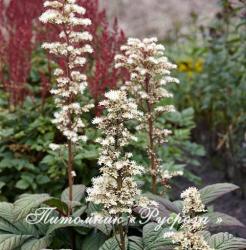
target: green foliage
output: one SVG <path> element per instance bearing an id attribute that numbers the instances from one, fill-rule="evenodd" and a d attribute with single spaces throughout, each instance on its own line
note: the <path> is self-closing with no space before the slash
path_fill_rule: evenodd
<path id="1" fill-rule="evenodd" d="M 121 250 L 117 241 L 116 237 L 118 237 L 118 235 L 115 237 L 113 237 L 107 240 L 99 249 L 100 250 Z M 127 240 L 126 242 L 126 247 L 127 245 Z"/>
<path id="2" fill-rule="evenodd" d="M 169 227 L 164 229 L 162 228 L 158 230 L 155 229 L 157 225 L 156 223 L 149 223 L 143 227 L 143 249 L 149 250 L 154 249 L 159 249 L 169 246 L 173 245 L 171 240 L 164 237 L 163 236 L 165 232 L 170 231 Z"/>
<path id="3" fill-rule="evenodd" d="M 246 241 L 245 239 L 237 238 L 232 235 L 228 233 L 217 233 L 219 234 L 212 235 L 208 240 L 210 246 L 216 250 L 232 250 L 245 249 L 246 245 Z"/>
<path id="4" fill-rule="evenodd" d="M 229 0 L 220 1 L 221 5 L 221 9 L 208 27 L 202 27 L 199 31 L 196 24 L 196 33 L 178 40 L 173 48 L 173 57 L 175 57 L 178 65 L 178 74 L 181 84 L 174 89 L 177 106 L 181 108 L 190 107 L 194 109 L 194 116 L 197 127 L 194 132 L 196 140 L 204 145 L 211 158 L 215 164 L 224 170 L 227 176 L 233 179 L 243 187 L 245 180 L 245 173 L 244 169 L 246 156 L 245 152 L 245 133 L 246 127 L 245 123 L 246 115 L 246 75 L 245 42 L 246 34 L 245 30 L 246 24 L 242 13 L 245 7 L 243 3 L 238 3 L 238 6 L 232 5 Z"/>
<path id="5" fill-rule="evenodd" d="M 218 184 L 209 185 L 205 187 L 200 190 L 201 198 L 204 204 L 208 204 L 217 199 L 225 194 L 233 191 L 238 189 L 239 187 L 233 184 L 229 183 L 216 183 Z"/>
<path id="6" fill-rule="evenodd" d="M 107 238 L 104 234 L 99 231 L 93 231 L 92 233 L 87 236 L 86 237 L 83 242 L 82 247 L 81 249 L 85 250 L 98 249 L 102 246 L 107 239 Z"/>
<path id="7" fill-rule="evenodd" d="M 43 232 L 46 231 L 47 226 L 43 224 L 33 225 L 29 224 L 24 221 L 15 222 L 14 205 L 6 202 L 2 202 L 0 205 L 0 210 L 5 212 L 0 214 L 0 226 L 1 230 L 0 239 L 0 248 L 5 250 L 13 250 L 18 249 L 23 250 L 27 249 L 34 250 L 39 250 L 47 247 L 51 244 L 51 239 L 49 235 L 44 235 Z"/>
<path id="8" fill-rule="evenodd" d="M 71 247 L 71 240 L 70 236 L 72 235 L 76 246 L 74 250 L 88 249 L 99 250 L 111 250 L 120 249 L 115 236 L 99 227 L 106 226 L 101 224 L 94 225 L 66 223 L 62 224 L 52 224 L 46 223 L 30 224 L 25 221 L 26 216 L 40 207 L 45 207 L 49 206 L 58 208 L 48 216 L 63 216 L 66 212 L 67 190 L 64 190 L 60 199 L 56 199 L 54 204 L 54 198 L 47 194 L 23 195 L 13 204 L 5 202 L 0 202 L 0 246 L 5 250 L 28 249 L 39 250 L 43 248 L 67 248 Z M 137 224 L 131 225 L 132 233 L 125 240 L 127 250 L 146 250 L 173 249 L 174 245 L 170 239 L 163 237 L 165 232 L 180 230 L 180 225 L 174 225 L 174 229 L 169 229 L 170 225 L 166 223 L 161 226 L 156 222 L 150 222 L 144 225 Z M 235 237 L 227 233 L 222 233 L 211 235 L 207 230 L 204 234 L 207 243 L 216 250 L 221 250 L 244 249 L 246 245 L 246 240 Z M 98 209 L 92 204 L 88 204 L 87 209 L 84 209 L 85 204 L 83 200 L 85 187 L 82 184 L 73 186 L 74 193 L 73 202 L 75 202 L 72 217 L 80 216 L 81 218 L 85 218 Z M 161 211 L 165 210 L 171 212 L 168 214 L 163 214 L 163 216 L 172 216 L 173 218 L 182 211 L 182 201 L 180 207 L 176 206 L 177 202 L 171 202 L 171 201 L 156 195 L 152 195 L 152 199 L 156 200 L 160 204 L 158 208 Z M 210 198 L 214 193 L 217 198 L 235 188 L 224 182 L 204 188 L 203 190 L 209 190 L 202 195 L 210 193 Z M 210 211 L 199 216 L 208 216 L 212 221 L 218 216 L 225 220 L 223 225 L 243 226 L 239 221 L 227 215 L 216 212 Z M 155 221 L 156 217 L 151 219 Z"/>
<path id="9" fill-rule="evenodd" d="M 2 96 L 0 108 L 0 190 L 1 192 L 0 199 L 6 199 L 13 200 L 19 194 L 23 192 L 48 192 L 52 194 L 59 194 L 61 189 L 66 185 L 66 168 L 67 152 L 59 152 L 53 151 L 48 147 L 52 143 L 62 143 L 64 139 L 51 122 L 55 108 L 51 99 L 47 99 L 45 103 L 43 103 L 37 99 L 27 98 L 22 106 L 10 109 Z M 89 139 L 87 143 L 82 143 L 78 147 L 79 149 L 75 157 L 75 167 L 78 177 L 78 182 L 88 184 L 91 178 L 97 173 L 96 161 L 98 154 L 98 145 L 93 142 L 97 136 L 97 131 L 92 127 L 85 132 Z M 86 124 L 89 124 L 90 117 L 85 117 Z M 52 182 L 52 189 L 49 188 Z"/>

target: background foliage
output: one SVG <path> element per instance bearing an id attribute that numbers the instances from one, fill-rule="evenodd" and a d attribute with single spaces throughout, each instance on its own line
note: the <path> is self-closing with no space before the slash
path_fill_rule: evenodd
<path id="1" fill-rule="evenodd" d="M 245 161 L 246 157 L 245 152 L 245 130 L 246 91 L 245 53 L 246 49 L 245 40 L 245 32 L 246 28 L 245 17 L 245 5 L 234 6 L 228 1 L 220 1 L 221 9 L 217 14 L 215 18 L 209 26 L 206 27 L 200 26 L 195 36 L 178 39 L 184 40 L 185 47 L 176 42 L 174 56 L 178 62 L 179 68 L 178 76 L 181 80 L 182 84 L 176 88 L 177 105 L 181 108 L 189 106 L 193 107 L 195 114 L 195 119 L 196 127 L 193 133 L 194 139 L 205 146 L 208 156 L 213 167 L 223 170 L 227 179 L 232 180 L 240 185 L 245 193 L 245 185 L 246 169 Z M 196 24 L 196 15 L 193 15 L 193 28 L 197 27 Z"/>

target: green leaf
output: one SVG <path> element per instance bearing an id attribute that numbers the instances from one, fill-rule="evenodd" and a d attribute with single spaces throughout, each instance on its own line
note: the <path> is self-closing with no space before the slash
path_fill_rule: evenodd
<path id="1" fill-rule="evenodd" d="M 94 224 L 92 223 L 87 227 L 95 228 L 99 230 L 104 233 L 104 234 L 108 236 L 110 235 L 113 228 L 112 229 L 112 225 L 108 224 L 98 223 Z"/>
<path id="2" fill-rule="evenodd" d="M 79 217 L 85 212 L 87 207 L 86 206 L 82 206 L 82 207 L 78 209 L 72 214 L 74 218 L 75 217 Z"/>
<path id="3" fill-rule="evenodd" d="M 31 237 L 32 236 L 26 235 L 21 235 L 5 234 L 1 234 L 0 237 L 0 249 L 5 250 L 14 250 L 22 245 L 25 241 Z"/>
<path id="4" fill-rule="evenodd" d="M 57 208 L 62 212 L 66 214 L 68 212 L 68 208 L 67 204 L 59 199 L 55 198 L 52 198 L 50 199 L 46 201 L 45 200 L 45 204 L 49 205 L 48 206 Z"/>
<path id="5" fill-rule="evenodd" d="M 18 234 L 18 229 L 12 224 L 3 218 L 0 218 L 0 229 L 1 231 L 5 231 L 7 233 Z"/>
<path id="6" fill-rule="evenodd" d="M 219 234 L 212 235 L 209 241 L 209 245 L 216 250 L 234 250 L 245 249 L 246 247 L 246 239 L 238 238 L 237 238 L 232 235 L 228 233 L 217 233 Z"/>
<path id="7" fill-rule="evenodd" d="M 10 222 L 14 220 L 13 207 L 14 209 L 13 204 L 5 202 L 0 202 L 0 217 L 1 217 L 9 221 Z"/>
<path id="8" fill-rule="evenodd" d="M 29 186 L 29 184 L 26 180 L 22 179 L 18 181 L 15 186 L 17 188 L 23 190 L 27 189 Z"/>
<path id="9" fill-rule="evenodd" d="M 46 234 L 46 235 L 50 235 L 51 234 L 55 231 L 61 229 L 71 227 L 83 227 L 83 225 L 81 224 L 67 223 L 63 223 L 65 224 L 57 223 L 59 224 L 54 224 L 50 225 L 48 230 Z M 68 218 L 67 216 L 66 218 Z"/>
<path id="10" fill-rule="evenodd" d="M 94 231 L 91 234 L 87 235 L 83 242 L 81 249 L 82 250 L 98 250 L 103 244 L 106 240 L 106 236 L 102 233 L 99 230 L 98 232 Z"/>
<path id="11" fill-rule="evenodd" d="M 49 182 L 50 180 L 48 176 L 42 175 L 38 175 L 36 179 L 37 183 L 40 184 L 45 184 Z"/>
<path id="12" fill-rule="evenodd" d="M 128 245 L 128 250 L 142 250 L 144 249 L 143 242 L 142 238 L 140 237 L 135 236 L 131 236 L 127 239 L 129 240 Z"/>
<path id="13" fill-rule="evenodd" d="M 143 227 L 143 236 L 144 250 L 159 250 L 163 249 L 163 246 L 166 246 L 165 250 L 170 248 L 172 244 L 172 241 L 169 239 L 163 237 L 163 234 L 166 232 L 172 231 L 168 228 L 164 228 L 166 229 L 160 228 L 159 230 L 155 230 L 158 225 L 157 223 L 149 223 Z"/>
<path id="14" fill-rule="evenodd" d="M 117 238 L 113 237 L 109 239 L 98 249 L 101 250 L 121 250 L 119 244 L 116 239 Z M 127 240 L 127 239 L 126 237 L 125 242 L 126 248 L 128 243 Z M 119 238 L 118 234 L 117 237 L 118 238 Z"/>
<path id="15" fill-rule="evenodd" d="M 7 183 L 0 181 L 0 190 L 6 185 L 6 184 Z"/>
<path id="16" fill-rule="evenodd" d="M 159 203 L 159 205 L 160 205 L 166 208 L 169 212 L 169 213 L 171 212 L 178 213 L 182 212 L 180 210 L 174 203 L 167 199 L 157 195 L 151 194 L 153 193 L 148 193 L 147 196 L 149 198 L 152 200 L 153 200 Z"/>
<path id="17" fill-rule="evenodd" d="M 21 250 L 38 250 L 43 249 L 49 247 L 49 246 L 51 243 L 51 238 L 46 236 L 47 237 L 45 237 L 38 239 L 32 239 L 27 241 L 27 242 L 22 245 Z"/>
<path id="18" fill-rule="evenodd" d="M 73 193 L 73 197 L 72 201 L 75 201 L 80 202 L 84 195 L 85 191 L 85 186 L 83 185 L 73 185 L 73 189 L 72 187 Z M 69 200 L 69 188 L 67 188 L 62 192 L 61 199 L 61 200 L 67 203 Z"/>
<path id="19" fill-rule="evenodd" d="M 201 197 L 204 204 L 207 204 L 217 199 L 225 194 L 235 190 L 239 188 L 239 187 L 233 184 L 227 183 L 220 183 L 211 185 L 205 187 L 200 190 Z"/>
<path id="20" fill-rule="evenodd" d="M 243 224 L 237 219 L 229 215 L 219 212 L 209 212 L 204 215 L 206 217 L 208 217 L 209 221 L 209 225 L 210 227 L 223 226 L 236 226 L 245 227 L 245 225 Z M 218 221 L 218 219 L 221 219 L 221 221 Z"/>
<path id="21" fill-rule="evenodd" d="M 14 204 L 14 216 L 16 221 L 17 221 L 26 217 L 32 210 L 33 209 L 38 207 L 44 202 L 50 199 L 51 197 L 50 198 L 49 194 L 28 194 L 26 195 L 22 195 L 20 199 L 17 200 Z"/>

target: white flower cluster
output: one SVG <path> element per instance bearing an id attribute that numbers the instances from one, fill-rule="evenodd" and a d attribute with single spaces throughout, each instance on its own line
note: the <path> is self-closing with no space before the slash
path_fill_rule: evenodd
<path id="1" fill-rule="evenodd" d="M 137 165 L 135 161 L 131 160 L 132 154 L 124 152 L 123 147 L 127 145 L 134 138 L 133 136 L 126 127 L 127 122 L 133 119 L 141 119 L 142 113 L 137 110 L 137 106 L 133 101 L 128 99 L 126 93 L 121 90 L 112 90 L 105 94 L 106 99 L 100 103 L 107 111 L 107 115 L 95 118 L 93 123 L 98 125 L 98 128 L 102 130 L 104 137 L 98 140 L 102 146 L 102 150 L 98 161 L 101 166 L 100 170 L 102 175 L 93 179 L 93 187 L 87 189 L 88 195 L 88 200 L 96 204 L 103 204 L 105 211 L 112 215 L 115 215 L 125 213 L 131 214 L 133 205 L 145 206 L 149 204 L 147 200 L 140 196 L 141 194 L 134 179 L 135 175 L 141 174 L 144 170 L 142 166 Z"/>
<path id="2" fill-rule="evenodd" d="M 183 223 L 181 226 L 181 230 L 177 232 L 173 232 L 165 236 L 170 238 L 174 241 L 172 242 L 179 245 L 174 249 L 181 250 L 185 250 L 189 249 L 194 250 L 213 250 L 208 244 L 203 237 L 202 232 L 204 230 L 205 226 L 204 222 L 195 213 L 201 213 L 206 211 L 199 192 L 196 187 L 190 187 L 181 194 L 181 198 L 184 199 L 183 204 L 183 211 L 182 209 L 183 217 Z"/>
<path id="3" fill-rule="evenodd" d="M 162 179 L 167 180 L 171 179 L 172 178 L 177 176 L 181 176 L 183 175 L 183 171 L 179 170 L 181 171 L 176 171 L 164 170 L 161 174 Z"/>
<path id="4" fill-rule="evenodd" d="M 179 83 L 178 79 L 174 78 L 170 76 L 171 70 L 176 68 L 176 65 L 169 62 L 167 57 L 164 54 L 164 46 L 160 44 L 157 44 L 157 38 L 146 38 L 141 41 L 141 40 L 133 38 L 129 38 L 127 44 L 121 47 L 122 55 L 116 55 L 115 59 L 116 63 L 115 68 L 124 67 L 128 69 L 130 73 L 130 81 L 126 83 L 127 88 L 135 95 L 138 95 L 139 99 L 149 100 L 150 103 L 154 104 L 164 97 L 172 97 L 173 95 L 165 88 L 168 83 L 173 82 Z M 156 112 L 169 112 L 175 110 L 173 106 L 166 107 L 156 107 Z"/>
<path id="5" fill-rule="evenodd" d="M 152 175 L 157 175 L 160 170 L 160 160 L 157 155 L 153 145 L 159 145 L 167 141 L 167 137 L 171 134 L 170 130 L 161 128 L 155 123 L 162 113 L 175 112 L 175 107 L 172 105 L 160 105 L 160 101 L 164 98 L 170 98 L 174 96 L 167 89 L 167 85 L 172 82 L 179 83 L 179 80 L 170 76 L 171 70 L 176 68 L 176 65 L 170 63 L 164 52 L 164 46 L 157 43 L 157 38 L 146 38 L 142 40 L 133 38 L 129 38 L 127 44 L 121 47 L 122 54 L 115 57 L 116 64 L 115 68 L 123 67 L 129 70 L 131 80 L 121 87 L 131 94 L 137 101 L 140 108 L 144 113 L 144 116 L 141 124 L 136 129 L 147 131 L 151 140 L 148 151 L 149 158 L 152 163 L 152 169 L 151 171 Z"/>
<path id="6" fill-rule="evenodd" d="M 183 206 L 183 211 L 182 211 L 184 215 L 188 215 L 190 214 L 204 212 L 206 211 L 205 208 L 204 204 L 202 203 L 201 196 L 197 188 L 195 187 L 190 187 L 181 193 L 181 198 L 184 199 Z"/>
<path id="7" fill-rule="evenodd" d="M 176 247 L 175 246 L 175 250 L 213 250 L 215 249 L 211 248 L 205 240 L 201 232 L 197 232 L 195 233 L 187 231 L 181 231 L 183 232 L 178 232 L 173 234 L 172 238 L 174 243 L 178 243 L 180 245 Z"/>
<path id="8" fill-rule="evenodd" d="M 177 78 L 170 77 L 171 69 L 175 69 L 176 65 L 170 63 L 164 53 L 164 46 L 156 43 L 158 38 L 146 38 L 142 40 L 131 38 L 129 38 L 127 44 L 121 47 L 122 55 L 118 55 L 115 57 L 116 63 L 116 68 L 120 67 L 124 67 L 128 69 L 130 73 L 130 79 L 123 88 L 131 93 L 139 103 L 147 103 L 147 105 L 144 120 L 146 125 L 148 123 L 150 116 L 149 111 L 151 111 L 151 115 L 154 119 L 160 116 L 160 114 L 168 112 L 174 112 L 176 108 L 172 105 L 158 106 L 159 101 L 163 98 L 168 98 L 173 96 L 166 88 L 166 85 L 171 82 L 179 82 Z M 153 136 L 157 141 L 161 143 L 165 142 L 165 138 L 172 132 L 170 130 L 154 127 Z M 139 127 L 139 129 L 146 127 L 145 125 Z"/>
<path id="9" fill-rule="evenodd" d="M 86 136 L 80 134 L 81 129 L 85 126 L 81 118 L 81 114 L 84 112 L 88 112 L 93 106 L 92 104 L 88 104 L 82 107 L 79 102 L 76 101 L 79 95 L 83 94 L 87 86 L 87 76 L 83 74 L 79 71 L 86 64 L 86 59 L 83 55 L 86 53 L 92 53 L 93 51 L 91 47 L 87 42 L 92 40 L 91 34 L 82 31 L 78 32 L 77 30 L 81 30 L 81 26 L 86 26 L 91 24 L 91 20 L 81 17 L 86 11 L 84 8 L 76 4 L 76 0 L 54 0 L 52 1 L 45 1 L 44 6 L 48 9 L 40 16 L 40 21 L 44 23 L 48 23 L 60 25 L 61 29 L 59 36 L 59 41 L 50 43 L 44 43 L 42 47 L 51 53 L 65 60 L 66 64 L 66 68 L 59 68 L 55 70 L 54 74 L 57 78 L 57 87 L 50 92 L 55 96 L 55 102 L 59 110 L 54 114 L 55 118 L 53 121 L 66 138 L 70 141 L 75 143 L 79 140 L 86 140 Z M 78 46 L 80 42 L 84 43 L 82 47 Z"/>

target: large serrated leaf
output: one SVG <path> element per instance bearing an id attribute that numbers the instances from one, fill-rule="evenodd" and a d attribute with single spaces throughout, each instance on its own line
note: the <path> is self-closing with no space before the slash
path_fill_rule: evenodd
<path id="1" fill-rule="evenodd" d="M 92 223 L 88 226 L 91 227 L 95 228 L 97 229 L 104 233 L 104 234 L 108 236 L 110 235 L 113 228 L 112 225 L 108 224 L 98 223 L 94 224 L 96 223 Z"/>
<path id="2" fill-rule="evenodd" d="M 73 189 L 72 187 L 73 193 L 73 198 L 72 200 L 77 202 L 81 202 L 80 201 L 83 197 L 85 193 L 85 186 L 83 185 L 73 185 Z M 67 203 L 69 200 L 69 188 L 67 188 L 62 192 L 61 199 L 62 201 Z"/>
<path id="3" fill-rule="evenodd" d="M 207 204 L 219 198 L 225 194 L 235 190 L 239 188 L 239 187 L 233 184 L 227 183 L 219 183 L 211 185 L 205 187 L 200 190 L 201 198 L 204 204 Z"/>
<path id="4" fill-rule="evenodd" d="M 135 236 L 131 236 L 127 239 L 129 240 L 128 243 L 128 250 L 142 250 L 144 249 L 143 242 L 142 238 L 140 237 Z"/>
<path id="5" fill-rule="evenodd" d="M 99 231 L 98 232 L 94 231 L 91 234 L 87 235 L 87 236 L 84 240 L 82 245 L 81 250 L 98 250 L 103 244 L 106 240 L 107 239 L 105 235 Z"/>
<path id="6" fill-rule="evenodd" d="M 51 244 L 51 239 L 48 237 L 42 237 L 44 238 L 37 239 L 33 239 L 29 240 L 25 243 L 22 245 L 21 250 L 38 250 L 46 248 Z"/>
<path id="7" fill-rule="evenodd" d="M 208 241 L 209 241 L 210 237 L 211 237 L 211 233 L 208 231 L 202 231 L 201 233 L 205 240 Z"/>
<path id="8" fill-rule="evenodd" d="M 164 237 L 164 233 L 166 232 L 170 232 L 171 230 L 168 228 L 156 230 L 156 227 L 159 225 L 156 223 L 148 223 L 150 224 L 146 224 L 143 228 L 143 236 L 144 250 L 159 250 L 166 249 L 164 250 L 172 249 L 172 243 L 170 239 Z"/>
<path id="9" fill-rule="evenodd" d="M 14 220 L 13 208 L 13 204 L 5 202 L 0 202 L 0 217 L 4 218 L 4 219 L 9 221 L 10 222 Z"/>
<path id="10" fill-rule="evenodd" d="M 158 209 L 159 207 L 161 211 L 161 207 L 166 210 L 167 210 L 167 212 L 163 211 L 165 213 L 163 214 L 167 213 L 169 213 L 165 215 L 168 216 L 171 212 L 178 213 L 180 213 L 181 212 L 177 206 L 172 202 L 171 201 L 160 196 L 148 193 L 147 196 L 149 198 L 159 203 Z"/>
<path id="11" fill-rule="evenodd" d="M 2 218 L 0 218 L 0 230 L 6 232 L 8 235 L 8 233 L 15 234 L 19 234 L 19 231 L 18 230 L 13 224 L 6 220 Z"/>
<path id="12" fill-rule="evenodd" d="M 29 224 L 23 221 L 19 221 L 12 224 L 17 228 L 19 233 L 16 234 L 32 235 L 34 237 L 40 238 L 39 237 L 41 233 L 38 229 L 36 225 Z"/>
<path id="13" fill-rule="evenodd" d="M 17 222 L 8 220 L 0 217 L 0 250 L 12 250 L 10 249 L 18 250 L 22 249 L 23 250 L 39 250 L 44 248 L 48 246 L 48 244 L 44 244 L 46 239 L 38 239 L 45 234 L 47 230 L 41 230 L 41 224 L 35 225 L 29 224 L 23 220 L 18 220 Z M 8 214 L 7 218 L 11 219 L 13 213 L 14 207 L 12 204 L 4 203 L 0 203 L 0 208 L 8 208 L 8 211 L 1 211 L 1 215 Z M 21 199 L 22 199 L 28 196 L 22 196 Z"/>
<path id="14" fill-rule="evenodd" d="M 204 215 L 205 218 L 206 216 L 209 220 L 209 224 L 207 224 L 211 227 L 224 226 L 236 226 L 245 227 L 245 225 L 243 224 L 237 219 L 229 215 L 219 212 L 209 212 Z"/>
<path id="15" fill-rule="evenodd" d="M 0 249 L 3 250 L 14 250 L 22 245 L 25 241 L 31 237 L 32 236 L 26 235 L 21 235 L 5 234 L 1 234 L 0 237 Z"/>
<path id="16" fill-rule="evenodd" d="M 24 195 L 14 203 L 14 217 L 15 221 L 17 221 L 26 217 L 33 209 L 38 207 L 43 203 L 52 198 L 48 195 L 50 194 L 27 194 L 29 195 Z"/>
<path id="17" fill-rule="evenodd" d="M 113 237 L 109 239 L 98 249 L 101 250 L 121 250 L 119 245 L 115 237 Z M 126 248 L 128 244 L 127 238 L 125 240 Z"/>
<path id="18" fill-rule="evenodd" d="M 4 202 L 0 202 L 0 208 L 3 209 L 9 209 L 7 210 L 0 211 L 1 216 L 0 217 L 0 226 L 1 234 L 5 234 L 22 235 L 30 235 L 30 236 L 39 238 L 40 234 L 42 234 L 37 226 L 39 225 L 33 225 L 29 224 L 24 221 L 21 220 L 16 222 L 13 220 L 14 216 L 13 215 L 14 206 L 12 204 Z M 6 217 L 3 216 L 6 215 Z"/>
<path id="19" fill-rule="evenodd" d="M 217 233 L 219 234 L 212 235 L 208 243 L 209 243 L 210 246 L 216 250 L 234 250 L 245 249 L 246 247 L 246 239 L 237 238 L 232 235 L 228 233 Z"/>

